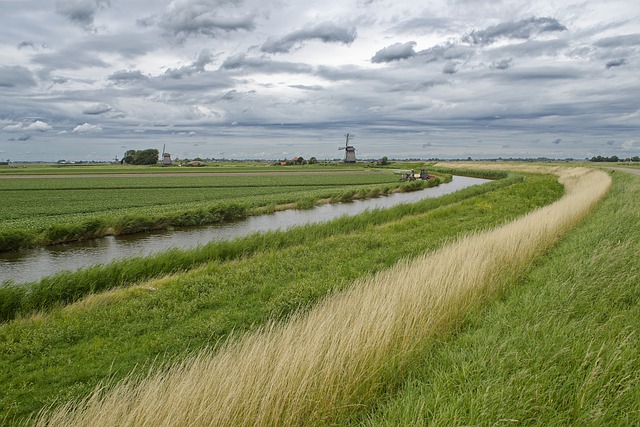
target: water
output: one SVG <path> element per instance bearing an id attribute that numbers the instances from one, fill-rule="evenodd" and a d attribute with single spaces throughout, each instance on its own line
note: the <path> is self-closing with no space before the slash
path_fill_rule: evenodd
<path id="1" fill-rule="evenodd" d="M 260 216 L 252 217 L 233 223 L 145 233 L 121 236 L 110 236 L 89 241 L 10 252 L 0 253 L 0 282 L 10 279 L 17 283 L 35 281 L 63 270 L 76 270 L 96 264 L 103 264 L 119 259 L 148 255 L 176 247 L 187 249 L 213 241 L 230 240 L 256 232 L 288 229 L 295 226 L 328 221 L 346 215 L 354 215 L 370 210 L 390 207 L 404 203 L 410 203 L 451 193 L 470 186 L 489 182 L 484 179 L 455 176 L 451 182 L 435 187 L 411 193 L 395 193 L 385 197 L 343 203 L 322 205 L 308 210 L 288 210 Z"/>

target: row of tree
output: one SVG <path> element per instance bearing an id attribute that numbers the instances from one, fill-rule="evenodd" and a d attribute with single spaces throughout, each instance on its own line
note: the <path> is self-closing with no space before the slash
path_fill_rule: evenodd
<path id="1" fill-rule="evenodd" d="M 599 156 L 595 156 L 590 159 L 591 162 L 618 162 L 623 160 L 623 159 L 618 158 L 620 157 L 614 155 L 610 157 L 605 157 L 598 155 Z M 624 159 L 624 160 L 633 162 L 640 162 L 640 156 L 635 156 L 630 158 Z"/>

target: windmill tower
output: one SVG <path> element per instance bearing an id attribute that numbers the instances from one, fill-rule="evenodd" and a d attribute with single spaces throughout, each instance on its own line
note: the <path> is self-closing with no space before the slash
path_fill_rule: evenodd
<path id="1" fill-rule="evenodd" d="M 345 155 L 344 162 L 347 163 L 356 163 L 355 148 L 349 144 L 350 135 L 347 132 L 346 137 L 345 147 L 340 147 L 339 150 L 345 150 Z"/>
<path id="2" fill-rule="evenodd" d="M 171 166 L 172 164 L 171 157 L 170 153 L 165 152 L 166 145 L 167 144 L 163 145 L 163 151 L 162 155 L 163 157 L 162 162 L 162 166 Z"/>

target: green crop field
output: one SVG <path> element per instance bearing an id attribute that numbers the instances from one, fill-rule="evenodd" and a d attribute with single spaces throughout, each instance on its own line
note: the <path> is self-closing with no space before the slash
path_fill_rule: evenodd
<path id="1" fill-rule="evenodd" d="M 400 182 L 398 176 L 386 170 L 355 168 L 345 171 L 337 171 L 332 168 L 313 168 L 302 172 L 291 169 L 281 173 L 265 172 L 252 166 L 234 167 L 234 172 L 211 175 L 196 173 L 186 175 L 173 173 L 165 174 L 116 175 L 112 174 L 58 177 L 54 176 L 4 177 L 0 180 L 0 196 L 3 202 L 0 206 L 0 250 L 9 250 L 21 247 L 93 238 L 109 234 L 119 234 L 186 225 L 199 225 L 238 218 L 274 209 L 283 204 L 298 203 L 297 207 L 310 207 L 319 200 L 331 198 L 335 200 L 346 201 L 354 198 L 375 197 L 401 187 L 416 189 Z M 434 181 L 423 185 L 438 184 Z M 112 172 L 121 170 L 110 168 Z"/>

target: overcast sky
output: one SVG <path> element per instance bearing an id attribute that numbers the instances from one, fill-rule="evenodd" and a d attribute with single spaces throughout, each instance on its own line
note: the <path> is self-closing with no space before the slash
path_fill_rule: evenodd
<path id="1" fill-rule="evenodd" d="M 0 158 L 6 160 L 109 160 L 129 149 L 164 148 L 174 157 L 255 158 L 338 158 L 345 133 L 351 133 L 358 158 L 453 158 L 526 157 L 579 158 L 615 154 L 622 157 L 640 155 L 640 0 L 432 0 L 428 1 L 364 0 L 157 0 L 0 0 Z"/>

